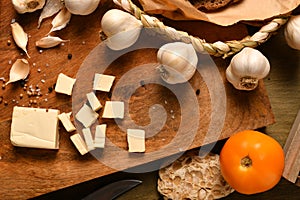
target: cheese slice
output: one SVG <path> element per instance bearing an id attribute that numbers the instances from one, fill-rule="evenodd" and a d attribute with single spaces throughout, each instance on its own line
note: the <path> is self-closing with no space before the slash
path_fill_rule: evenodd
<path id="1" fill-rule="evenodd" d="M 72 122 L 71 121 L 70 117 L 70 113 L 62 113 L 58 115 L 59 120 L 60 120 L 67 132 L 71 132 L 76 130 L 76 129 Z"/>
<path id="2" fill-rule="evenodd" d="M 94 92 L 91 92 L 86 94 L 89 104 L 92 109 L 92 110 L 97 111 L 101 108 L 102 108 L 102 106 L 100 102 Z"/>
<path id="3" fill-rule="evenodd" d="M 82 123 L 85 128 L 86 126 L 86 128 L 91 126 L 97 119 L 99 115 L 97 114 L 99 113 L 94 112 L 88 105 L 84 104 L 83 106 L 78 112 L 75 116 L 76 119 Z"/>
<path id="4" fill-rule="evenodd" d="M 136 129 L 127 129 L 127 138 L 129 150 L 127 151 L 132 152 L 145 152 L 145 132 L 144 130 Z"/>
<path id="5" fill-rule="evenodd" d="M 58 149 L 59 147 L 58 120 L 59 110 L 53 109 L 34 108 L 22 107 L 15 106 L 13 109 L 11 129 L 10 137 L 11 143 L 15 146 L 37 148 L 54 149 Z"/>
<path id="6" fill-rule="evenodd" d="M 93 88 L 95 90 L 103 91 L 105 92 L 109 92 L 112 86 L 115 79 L 115 76 L 100 74 L 96 73 L 94 77 Z"/>
<path id="7" fill-rule="evenodd" d="M 84 141 L 80 135 L 81 134 L 77 133 L 71 136 L 70 137 L 70 138 L 74 145 L 77 149 L 81 155 L 83 155 L 89 152 L 88 151 L 88 150 L 86 145 Z"/>
<path id="8" fill-rule="evenodd" d="M 95 149 L 94 144 L 94 142 L 92 136 L 92 132 L 91 134 L 90 128 L 86 128 L 82 129 L 82 131 L 85 141 L 87 148 L 88 151 L 94 150 Z"/>
<path id="9" fill-rule="evenodd" d="M 75 83 L 76 79 L 74 79 L 65 75 L 66 74 L 60 73 L 58 76 L 57 81 L 55 87 L 55 92 L 65 94 L 70 95 L 72 94 L 72 90 Z"/>
<path id="10" fill-rule="evenodd" d="M 124 117 L 124 102 L 118 101 L 106 101 L 103 113 L 102 118 L 118 118 L 123 119 Z"/>
<path id="11" fill-rule="evenodd" d="M 106 130 L 107 125 L 105 124 L 100 124 L 102 125 L 97 125 L 96 128 L 94 142 L 94 147 L 99 148 L 104 148 L 105 144 Z"/>

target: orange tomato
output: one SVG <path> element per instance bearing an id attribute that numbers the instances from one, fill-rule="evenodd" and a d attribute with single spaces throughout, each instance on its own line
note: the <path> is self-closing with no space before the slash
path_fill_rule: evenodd
<path id="1" fill-rule="evenodd" d="M 220 164 L 221 172 L 224 178 L 232 188 L 233 188 L 238 192 L 244 194 L 253 194 L 266 191 L 272 188 L 280 181 L 284 167 L 284 153 L 282 147 L 276 140 L 271 137 L 257 131 L 247 130 L 233 135 L 227 140 L 222 149 L 220 155 Z"/>

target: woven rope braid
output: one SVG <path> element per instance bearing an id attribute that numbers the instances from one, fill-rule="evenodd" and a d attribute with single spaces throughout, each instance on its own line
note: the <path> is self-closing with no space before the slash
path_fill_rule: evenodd
<path id="1" fill-rule="evenodd" d="M 212 43 L 208 43 L 203 39 L 190 35 L 186 32 L 177 30 L 171 27 L 164 25 L 160 20 L 155 17 L 148 15 L 138 7 L 130 0 L 114 0 L 114 2 L 121 6 L 142 22 L 143 26 L 147 28 L 156 28 L 156 31 L 174 40 L 181 41 L 187 43 L 191 43 L 197 52 L 202 53 L 207 53 L 217 57 L 221 57 L 225 58 L 235 54 L 241 50 L 245 47 L 249 47 L 254 48 L 261 44 L 265 42 L 283 25 L 288 21 L 288 17 L 282 17 L 276 18 L 271 21 L 265 25 L 257 32 L 251 36 L 247 36 L 241 40 L 237 40 L 225 41 L 226 42 L 219 41 Z"/>

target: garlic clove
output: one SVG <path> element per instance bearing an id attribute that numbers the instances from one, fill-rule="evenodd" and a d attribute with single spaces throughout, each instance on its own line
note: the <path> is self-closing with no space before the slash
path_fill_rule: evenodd
<path id="1" fill-rule="evenodd" d="M 48 34 L 48 35 L 52 32 L 60 30 L 66 27 L 69 22 L 71 19 L 71 13 L 65 8 L 63 8 L 55 17 L 51 23 L 52 25 L 52 27 Z"/>
<path id="2" fill-rule="evenodd" d="M 50 17 L 59 12 L 63 7 L 62 1 L 60 0 L 47 0 L 47 1 L 40 15 L 38 22 L 38 27 L 39 29 L 41 24 L 43 20 L 44 19 Z"/>
<path id="3" fill-rule="evenodd" d="M 30 57 L 29 55 L 26 48 L 28 41 L 28 36 L 23 29 L 17 22 L 13 22 L 12 24 L 11 22 L 12 34 L 13 38 L 18 47 L 20 47 L 26 54 L 30 59 Z"/>
<path id="4" fill-rule="evenodd" d="M 15 63 L 12 66 L 10 70 L 9 79 L 9 80 L 6 84 L 6 85 L 10 83 L 25 79 L 28 75 L 30 70 L 30 67 L 28 61 L 25 59 L 17 59 Z"/>
<path id="5" fill-rule="evenodd" d="M 126 12 L 122 11 L 118 9 L 112 9 L 108 11 L 107 11 L 102 18 L 101 22 L 101 26 L 102 30 L 108 38 L 106 42 L 107 46 L 112 49 L 115 50 L 121 50 L 127 48 L 132 45 L 136 42 L 140 34 L 142 27 L 142 23 L 130 14 Z"/>
<path id="6" fill-rule="evenodd" d="M 127 48 L 131 46 L 138 40 L 140 33 L 141 29 L 139 28 L 134 28 L 132 29 L 127 31 L 123 31 L 112 36 L 107 38 L 105 41 L 105 44 L 111 49 L 116 51 L 121 50 Z"/>
<path id="7" fill-rule="evenodd" d="M 158 50 L 157 57 L 158 62 L 162 65 L 158 68 L 162 79 L 166 82 L 170 84 L 174 84 L 187 82 L 188 80 L 192 78 L 196 70 L 196 67 L 198 62 L 198 58 L 195 50 L 191 44 L 187 44 L 182 42 L 175 42 L 171 43 L 168 43 L 164 45 Z"/>
<path id="8" fill-rule="evenodd" d="M 77 15 L 88 15 L 95 11 L 97 8 L 99 4 L 100 0 L 64 0 L 64 3 L 66 7 L 69 11 L 71 13 Z"/>
<path id="9" fill-rule="evenodd" d="M 231 61 L 230 64 L 226 70 L 226 78 L 236 89 L 241 90 L 248 90 L 246 91 L 254 90 L 258 86 L 259 80 L 265 78 L 269 74 L 270 68 L 270 64 L 267 58 L 259 51 L 252 48 L 246 47 L 234 56 Z"/>
<path id="10" fill-rule="evenodd" d="M 20 14 L 21 14 L 29 12 L 33 12 L 37 10 L 42 9 L 45 4 L 45 0 L 12 0 L 12 3 L 16 11 Z"/>
<path id="11" fill-rule="evenodd" d="M 295 49 L 300 50 L 300 15 L 294 15 L 296 16 L 291 16 L 287 23 L 285 27 L 284 32 L 285 39 L 287 43 L 291 48 Z"/>
<path id="12" fill-rule="evenodd" d="M 64 42 L 66 42 L 69 40 L 64 40 L 58 37 L 52 36 L 47 36 L 40 39 L 41 40 L 36 41 L 36 46 L 42 48 L 49 48 L 54 47 Z"/>

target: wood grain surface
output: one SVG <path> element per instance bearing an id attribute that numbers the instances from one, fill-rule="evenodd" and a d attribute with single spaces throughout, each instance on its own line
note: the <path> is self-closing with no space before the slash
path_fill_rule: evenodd
<path id="1" fill-rule="evenodd" d="M 166 123 L 159 134 L 149 137 L 146 142 L 147 152 L 154 152 L 155 156 L 148 159 L 140 155 L 130 155 L 126 152 L 127 146 L 125 132 L 120 129 L 114 121 L 100 119 L 99 123 L 109 123 L 108 136 L 111 142 L 107 149 L 83 156 L 79 154 L 69 139 L 69 135 L 60 124 L 60 147 L 58 151 L 13 147 L 9 139 L 12 109 L 16 105 L 59 109 L 62 112 L 76 111 L 84 102 L 84 95 L 91 85 L 91 75 L 96 71 L 90 71 L 92 63 L 97 63 L 106 57 L 109 51 L 100 45 L 101 40 L 99 36 L 101 15 L 112 6 L 110 1 L 103 1 L 95 12 L 88 16 L 72 16 L 70 23 L 66 28 L 53 34 L 70 41 L 56 48 L 40 50 L 35 47 L 35 42 L 49 32 L 51 25 L 51 18 L 44 21 L 40 29 L 37 29 L 37 22 L 40 12 L 18 15 L 14 10 L 10 2 L 1 1 L 0 63 L 1 69 L 0 76 L 7 80 L 12 63 L 19 58 L 26 58 L 25 54 L 16 46 L 12 38 L 10 23 L 13 18 L 20 23 L 29 35 L 28 53 L 31 57 L 29 61 L 31 65 L 30 75 L 26 81 L 7 85 L 0 90 L 0 94 L 3 98 L 0 106 L 1 110 L 0 117 L 0 180 L 1 184 L 0 193 L 0 199 L 26 199 L 59 189 L 113 173 L 117 171 L 166 157 L 181 151 L 181 141 L 176 141 L 177 148 L 167 148 L 162 152 L 157 150 L 162 148 L 176 136 L 176 131 L 180 123 L 182 111 L 173 93 L 169 90 L 156 84 L 147 84 L 138 88 L 128 103 L 129 112 L 132 119 L 138 122 L 139 126 L 146 126 L 149 122 L 148 111 L 153 103 L 163 105 L 167 111 L 171 109 L 176 114 L 174 120 L 170 113 L 167 114 Z M 209 137 L 205 137 L 205 133 L 209 130 L 219 129 L 218 123 L 210 127 L 212 113 L 216 114 L 216 107 L 212 107 L 212 95 L 217 95 L 209 89 L 201 73 L 196 74 L 189 84 L 179 86 L 183 90 L 190 84 L 194 93 L 200 88 L 200 94 L 195 97 L 199 104 L 200 124 L 192 141 L 186 148 L 190 149 L 225 138 L 239 130 L 246 129 L 255 129 L 270 125 L 274 122 L 274 117 L 265 87 L 262 81 L 256 90 L 252 92 L 243 92 L 235 90 L 224 78 L 224 72 L 229 60 L 216 59 L 205 63 L 216 63 L 218 72 L 226 93 L 226 114 L 224 127 L 221 127 L 221 133 L 216 131 Z M 144 51 L 139 50 L 125 54 L 109 65 L 105 73 L 116 75 L 116 82 L 121 81 L 122 75 L 134 66 L 155 62 L 157 49 L 148 49 Z M 77 99 L 64 95 L 58 94 L 51 90 L 56 81 L 57 75 L 61 72 L 71 77 L 77 76 L 78 80 L 84 80 L 76 83 L 74 90 Z M 197 125 L 197 119 L 190 115 L 183 130 L 184 138 L 188 138 L 189 123 Z M 41 89 L 42 96 L 26 96 L 29 85 Z M 238 29 L 228 29 L 228 33 L 241 37 L 247 34 L 244 26 Z M 94 158 L 102 159 L 102 155 L 115 158 L 107 166 Z M 108 94 L 96 93 L 102 102 L 108 99 L 121 97 Z M 286 135 L 284 131 L 280 132 L 275 131 L 274 137 L 283 142 Z M 186 102 L 187 111 L 193 111 L 194 106 Z M 135 157 L 134 162 L 130 159 L 118 159 L 123 155 L 129 157 Z M 129 119 L 125 118 L 125 120 L 120 122 L 125 128 Z M 202 73 L 209 73 L 209 68 L 203 66 Z M 109 151 L 111 146 L 117 146 L 119 150 Z M 136 83 L 127 82 L 125 86 L 130 87 Z M 149 68 L 147 73 L 154 73 L 153 68 Z M 23 89 L 25 82 L 28 86 L 26 90 Z M 218 89 L 218 85 L 213 84 L 213 88 Z M 222 38 L 217 33 L 216 38 Z M 99 54 L 96 58 L 93 53 Z M 113 163 L 116 168 L 109 165 Z M 24 98 L 19 98 L 22 93 Z M 286 107 L 287 113 L 290 108 Z M 77 127 L 81 126 L 77 122 Z"/>

